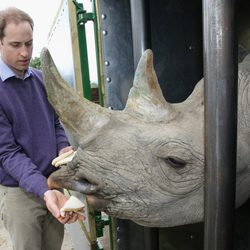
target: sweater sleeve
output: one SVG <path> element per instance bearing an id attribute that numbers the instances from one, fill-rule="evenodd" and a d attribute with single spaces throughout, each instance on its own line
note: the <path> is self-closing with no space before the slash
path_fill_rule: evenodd
<path id="1" fill-rule="evenodd" d="M 27 156 L 22 147 L 16 143 L 14 136 L 12 132 L 12 126 L 0 106 L 0 161 L 4 171 L 19 183 L 19 187 L 22 188 L 28 192 L 30 192 L 39 197 L 43 197 L 44 193 L 48 190 L 47 181 L 46 177 L 42 175 L 42 174 L 38 169 L 36 165 L 32 163 L 31 159 Z"/>

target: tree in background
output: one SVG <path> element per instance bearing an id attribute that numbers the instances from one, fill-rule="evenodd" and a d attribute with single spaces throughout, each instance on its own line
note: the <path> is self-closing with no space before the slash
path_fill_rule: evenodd
<path id="1" fill-rule="evenodd" d="M 41 69 L 41 62 L 40 57 L 35 57 L 31 59 L 30 63 L 30 67 L 37 68 L 37 69 Z"/>

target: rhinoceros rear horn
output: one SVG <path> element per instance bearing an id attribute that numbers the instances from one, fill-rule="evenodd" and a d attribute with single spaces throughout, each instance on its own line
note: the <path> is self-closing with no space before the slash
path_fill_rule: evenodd
<path id="1" fill-rule="evenodd" d="M 68 130 L 74 134 L 75 134 L 79 139 L 81 135 L 87 135 L 93 130 L 97 128 L 102 126 L 108 122 L 109 118 L 109 114 L 108 110 L 98 105 L 91 102 L 79 95 L 66 83 L 59 73 L 47 48 L 43 48 L 41 55 L 41 62 L 45 86 L 47 91 L 49 101 L 54 108 L 63 123 Z"/>
<path id="2" fill-rule="evenodd" d="M 148 48 L 143 54 L 139 62 L 136 70 L 132 89 L 130 90 L 127 103 L 124 110 L 130 113 L 134 113 L 142 119 L 149 121 L 168 121 L 172 119 L 175 115 L 174 108 L 171 104 L 167 103 L 162 93 L 153 65 L 153 52 Z"/>

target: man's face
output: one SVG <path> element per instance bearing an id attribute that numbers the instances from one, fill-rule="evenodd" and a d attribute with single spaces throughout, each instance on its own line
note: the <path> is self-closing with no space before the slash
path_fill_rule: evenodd
<path id="1" fill-rule="evenodd" d="M 33 44 L 33 32 L 31 27 L 28 22 L 22 22 L 18 24 L 12 23 L 7 24 L 4 32 L 5 36 L 3 38 L 0 42 L 0 51 L 2 59 L 5 63 L 13 69 L 13 71 L 21 77 L 23 77 L 24 72 L 28 67 L 32 56 Z"/>

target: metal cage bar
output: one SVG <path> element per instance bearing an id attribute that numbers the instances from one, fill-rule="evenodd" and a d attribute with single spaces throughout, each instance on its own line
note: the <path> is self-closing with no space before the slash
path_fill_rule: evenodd
<path id="1" fill-rule="evenodd" d="M 133 46 L 134 68 L 136 69 L 138 63 L 140 58 L 145 50 L 151 47 L 151 32 L 150 11 L 150 7 L 149 0 L 141 0 L 133 1 L 135 0 L 130 0 L 131 19 Z M 159 233 L 157 228 L 153 228 L 143 227 L 144 250 L 159 249 Z"/>
<path id="2" fill-rule="evenodd" d="M 233 237 L 234 219 L 235 197 L 235 180 L 236 158 L 237 124 L 237 59 L 235 17 L 235 1 L 217 0 L 203 0 L 204 46 L 204 69 L 205 91 L 205 152 L 206 156 L 205 161 L 205 214 L 204 237 L 204 250 L 228 250 L 233 249 L 234 243 Z"/>
<path id="3" fill-rule="evenodd" d="M 149 0 L 141 0 L 133 1 L 135 0 L 130 0 L 131 19 L 132 31 L 133 43 L 134 63 L 134 67 L 136 68 L 140 58 L 143 53 L 146 49 L 151 48 L 151 32 L 150 17 L 150 13 Z"/>

